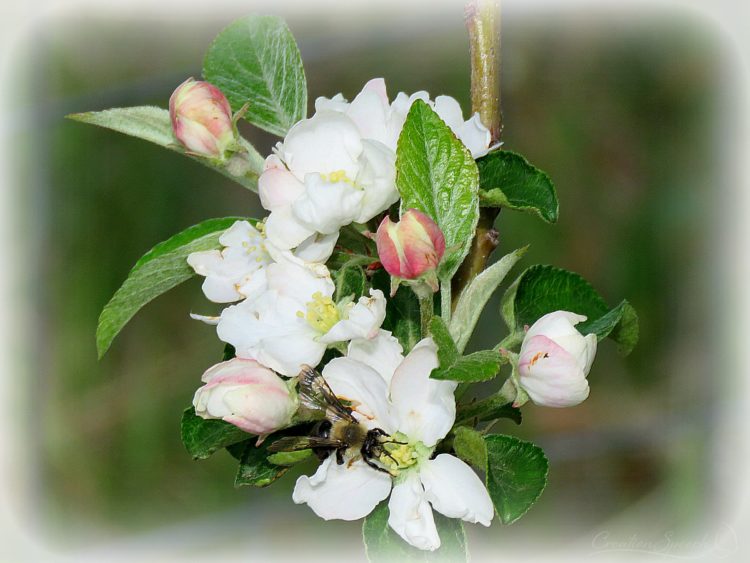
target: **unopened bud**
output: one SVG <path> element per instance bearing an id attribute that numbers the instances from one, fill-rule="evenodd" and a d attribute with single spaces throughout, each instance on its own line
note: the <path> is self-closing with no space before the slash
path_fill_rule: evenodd
<path id="1" fill-rule="evenodd" d="M 218 88 L 207 82 L 199 81 L 189 78 L 176 89 L 170 98 L 169 105 L 170 115 L 174 134 L 178 141 L 191 153 L 224 161 L 226 155 L 226 151 L 235 144 L 236 137 L 231 108 L 227 99 Z"/>
<path id="2" fill-rule="evenodd" d="M 391 276 L 405 280 L 424 280 L 433 291 L 437 291 L 437 277 L 435 272 L 445 251 L 445 237 L 437 225 L 427 214 L 415 209 L 409 209 L 402 216 L 400 222 L 392 222 L 387 215 L 379 226 L 375 237 L 380 261 L 385 269 Z"/>
<path id="3" fill-rule="evenodd" d="M 298 400 L 295 392 L 291 391 L 285 381 L 273 371 L 252 360 L 235 358 L 215 365 L 205 372 L 202 378 L 205 385 L 196 391 L 193 402 L 197 416 L 207 419 L 222 419 L 252 434 L 263 435 L 288 426 L 298 406 Z"/>

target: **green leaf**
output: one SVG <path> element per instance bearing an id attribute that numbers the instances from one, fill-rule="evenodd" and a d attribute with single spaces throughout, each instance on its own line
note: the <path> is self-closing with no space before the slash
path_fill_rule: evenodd
<path id="1" fill-rule="evenodd" d="M 125 281 L 104 308 L 99 318 L 96 334 L 97 347 L 99 359 L 105 354 L 115 337 L 136 312 L 153 299 L 192 277 L 194 273 L 185 260 L 189 254 L 193 252 L 220 248 L 219 236 L 241 217 L 227 217 L 229 218 L 210 219 L 189 228 L 157 245 L 137 261 Z"/>
<path id="2" fill-rule="evenodd" d="M 277 452 L 270 455 L 267 458 L 270 463 L 281 466 L 291 466 L 306 460 L 310 458 L 313 454 L 313 449 L 307 449 L 291 452 Z"/>
<path id="3" fill-rule="evenodd" d="M 388 503 L 384 501 L 373 510 L 365 519 L 363 525 L 363 536 L 367 558 L 371 563 L 416 562 L 436 562 L 455 563 L 468 560 L 468 552 L 466 538 L 461 520 L 448 518 L 435 511 L 433 513 L 435 524 L 441 540 L 441 547 L 434 551 L 422 551 L 411 546 L 402 539 L 389 527 L 387 522 L 389 515 Z"/>
<path id="4" fill-rule="evenodd" d="M 366 291 L 366 278 L 363 270 L 355 261 L 341 267 L 335 275 L 336 302 L 340 301 L 345 298 L 352 297 L 355 301 L 360 297 L 364 295 Z"/>
<path id="5" fill-rule="evenodd" d="M 496 350 L 486 350 L 475 352 L 466 356 L 461 356 L 442 318 L 435 315 L 430 324 L 430 333 L 438 348 L 439 367 L 432 371 L 430 377 L 434 379 L 464 382 L 473 382 L 484 381 L 494 378 L 499 371 L 500 367 L 505 360 Z"/>
<path id="6" fill-rule="evenodd" d="M 301 57 L 293 36 L 283 19 L 275 16 L 250 15 L 236 20 L 218 34 L 210 46 L 204 59 L 203 74 L 206 80 L 219 88 L 227 97 L 233 110 L 237 111 L 249 102 L 245 119 L 268 132 L 282 136 L 298 121 L 305 118 L 307 107 L 307 88 Z"/>
<path id="7" fill-rule="evenodd" d="M 168 110 L 152 106 L 139 106 L 135 107 L 106 109 L 102 111 L 71 114 L 65 117 L 73 120 L 106 128 L 151 142 L 163 147 L 184 155 L 208 167 L 239 183 L 244 187 L 257 192 L 257 179 L 263 170 L 264 160 L 258 152 L 246 141 L 242 138 L 241 142 L 247 154 L 251 170 L 245 176 L 236 176 L 230 173 L 226 167 L 212 163 L 210 159 L 188 155 L 173 135 L 171 122 Z"/>
<path id="8" fill-rule="evenodd" d="M 487 466 L 487 447 L 482 434 L 472 428 L 464 426 L 458 426 L 454 431 L 453 449 L 458 457 L 484 471 Z"/>
<path id="9" fill-rule="evenodd" d="M 266 443 L 274 443 L 267 438 L 265 442 L 260 446 L 256 446 L 252 441 L 247 444 L 240 460 L 240 464 L 235 479 L 235 487 L 247 485 L 258 487 L 264 487 L 269 485 L 288 471 L 288 467 L 279 466 L 272 463 L 268 460 L 269 454 Z"/>
<path id="10" fill-rule="evenodd" d="M 558 202 L 554 186 L 548 175 L 532 165 L 521 155 L 505 150 L 497 150 L 477 160 L 480 178 L 480 205 L 491 207 L 504 207 L 534 213 L 548 223 L 556 223 L 558 216 Z"/>
<path id="11" fill-rule="evenodd" d="M 504 524 L 512 524 L 528 511 L 541 494 L 546 485 L 548 470 L 548 462 L 541 448 L 529 442 L 523 441 L 511 436 L 499 435 L 489 435 L 484 437 L 487 449 L 486 484 L 497 513 Z"/>
<path id="12" fill-rule="evenodd" d="M 205 459 L 219 449 L 241 442 L 248 439 L 248 433 L 229 423 L 222 420 L 204 419 L 196 415 L 193 407 L 189 407 L 184 411 L 181 422 L 181 438 L 186 449 L 195 460 Z"/>
<path id="13" fill-rule="evenodd" d="M 504 296 L 502 309 L 505 320 L 511 330 L 523 330 L 524 325 L 531 325 L 545 314 L 559 310 L 569 311 L 586 316 L 587 320 L 576 327 L 582 334 L 595 333 L 600 341 L 608 335 L 617 342 L 620 352 L 625 355 L 631 352 L 638 340 L 638 319 L 634 309 L 626 300 L 611 310 L 603 299 L 586 280 L 576 273 L 545 265 L 535 265 L 523 272 L 515 282 L 509 287 Z"/>
<path id="14" fill-rule="evenodd" d="M 425 102 L 418 100 L 411 106 L 398 141 L 396 166 L 397 170 L 397 186 L 401 196 L 401 214 L 411 208 L 419 209 L 434 219 L 445 235 L 446 251 L 439 268 L 439 276 L 444 282 L 450 280 L 467 254 L 474 236 L 479 214 L 478 199 L 478 174 L 477 167 L 469 151 L 456 137 L 451 130 Z"/>
<path id="15" fill-rule="evenodd" d="M 507 418 L 512 420 L 519 426 L 522 421 L 522 414 L 520 409 L 513 407 L 506 397 L 498 395 L 492 395 L 484 399 L 470 403 L 459 405 L 457 412 L 455 425 L 459 425 L 475 421 L 478 423 L 503 418 Z"/>
<path id="16" fill-rule="evenodd" d="M 392 298 L 387 299 L 386 317 L 381 328 L 390 331 L 398 339 L 406 354 L 412 349 L 421 338 L 421 327 L 419 302 L 413 291 L 405 286 L 401 286 Z M 372 287 L 381 290 L 387 296 L 390 291 L 390 275 L 384 270 L 378 270 L 372 278 Z"/>
<path id="17" fill-rule="evenodd" d="M 449 324 L 449 330 L 456 343 L 457 349 L 462 352 L 468 343 L 480 316 L 488 300 L 510 270 L 525 253 L 528 247 L 524 247 L 508 254 L 475 277 L 460 295 Z"/>

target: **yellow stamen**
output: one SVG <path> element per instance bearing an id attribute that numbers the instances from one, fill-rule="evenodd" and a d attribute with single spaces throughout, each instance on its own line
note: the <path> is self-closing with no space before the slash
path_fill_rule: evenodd
<path id="1" fill-rule="evenodd" d="M 334 302 L 330 297 L 324 296 L 319 292 L 312 294 L 312 300 L 306 304 L 307 309 L 305 317 L 308 323 L 315 329 L 322 334 L 327 333 L 340 319 L 339 313 Z"/>

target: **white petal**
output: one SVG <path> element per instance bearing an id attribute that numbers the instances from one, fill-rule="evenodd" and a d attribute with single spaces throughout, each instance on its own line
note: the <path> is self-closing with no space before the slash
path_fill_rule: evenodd
<path id="1" fill-rule="evenodd" d="M 403 360 L 403 349 L 400 343 L 390 332 L 381 329 L 375 337 L 370 339 L 354 339 L 349 343 L 347 357 L 368 365 L 377 371 L 389 385 L 395 370 Z"/>
<path id="2" fill-rule="evenodd" d="M 303 261 L 323 263 L 326 262 L 333 252 L 336 243 L 338 239 L 339 232 L 328 235 L 323 235 L 316 233 L 301 243 L 294 252 L 295 256 Z"/>
<path id="3" fill-rule="evenodd" d="M 440 540 L 429 503 L 424 497 L 424 491 L 417 472 L 412 471 L 405 475 L 402 481 L 394 486 L 389 503 L 389 515 L 388 524 L 398 535 L 411 545 L 419 549 L 434 551 L 440 547 Z"/>
<path id="4" fill-rule="evenodd" d="M 434 110 L 438 115 L 453 131 L 457 136 L 460 129 L 464 124 L 463 113 L 459 103 L 455 98 L 444 95 L 440 95 L 435 98 L 434 105 Z"/>
<path id="5" fill-rule="evenodd" d="M 356 176 L 357 166 L 356 162 L 362 150 L 360 133 L 351 119 L 337 111 L 323 111 L 315 114 L 312 118 L 300 121 L 290 129 L 281 148 L 281 155 L 292 173 L 303 182 L 306 176 L 313 173 L 329 174 L 334 172 L 343 171 L 351 178 Z"/>
<path id="6" fill-rule="evenodd" d="M 291 205 L 304 191 L 304 184 L 298 179 L 280 163 L 276 166 L 272 167 L 267 167 L 258 179 L 258 190 L 262 206 L 269 211 L 273 211 Z M 278 162 L 278 157 L 272 156 L 268 159 L 274 158 Z"/>
<path id="7" fill-rule="evenodd" d="M 437 347 L 430 337 L 419 342 L 396 370 L 391 381 L 390 396 L 398 421 L 398 429 L 414 440 L 419 440 L 428 446 L 433 446 L 448 433 L 455 419 L 455 404 L 454 393 L 457 383 L 430 379 L 430 372 L 438 366 Z"/>
<path id="8" fill-rule="evenodd" d="M 588 317 L 565 311 L 554 311 L 543 316 L 532 325 L 527 332 L 525 338 L 531 338 L 537 335 L 543 335 L 555 341 L 559 337 L 580 334 L 573 326 L 579 323 L 585 321 Z"/>
<path id="9" fill-rule="evenodd" d="M 267 239 L 277 247 L 286 250 L 294 248 L 316 232 L 305 226 L 293 215 L 291 206 L 277 208 L 267 217 L 265 222 Z"/>
<path id="10" fill-rule="evenodd" d="M 216 326 L 221 318 L 218 316 L 212 316 L 202 315 L 190 313 L 190 317 L 195 320 L 203 321 L 205 324 Z"/>
<path id="11" fill-rule="evenodd" d="M 387 114 L 389 109 L 387 97 L 385 93 L 385 82 L 381 79 L 374 79 L 367 83 L 362 90 L 354 99 L 346 110 L 347 114 L 357 126 L 364 139 L 374 139 L 382 142 L 386 141 L 387 130 L 386 125 Z"/>
<path id="12" fill-rule="evenodd" d="M 379 213 L 387 209 L 400 198 L 395 183 L 396 174 L 395 161 L 395 152 L 382 143 L 369 140 L 363 140 L 363 151 L 360 161 L 360 170 L 356 180 L 357 185 L 363 189 L 364 193 L 359 214 L 355 220 L 360 223 L 365 223 Z"/>
<path id="13" fill-rule="evenodd" d="M 316 98 L 315 103 L 315 112 L 326 111 L 332 111 L 345 112 L 350 105 L 340 92 L 331 98 L 321 97 Z"/>
<path id="14" fill-rule="evenodd" d="M 387 496 L 391 488 L 391 479 L 389 475 L 372 469 L 361 461 L 348 462 L 339 466 L 335 461 L 335 456 L 331 455 L 323 462 L 312 477 L 302 476 L 297 480 L 293 494 L 293 501 L 298 504 L 307 503 L 314 512 L 323 519 L 357 520 L 366 516 Z"/>
<path id="15" fill-rule="evenodd" d="M 295 218 L 300 224 L 311 230 L 326 234 L 337 233 L 341 227 L 349 224 L 357 218 L 360 212 L 364 192 L 346 181 L 330 182 L 324 180 L 320 174 L 307 174 L 305 181 L 306 192 L 292 204 L 292 211 Z"/>
<path id="16" fill-rule="evenodd" d="M 491 133 L 482 123 L 478 114 L 474 114 L 471 118 L 462 124 L 458 129 L 456 133 L 465 146 L 469 149 L 474 159 L 480 158 L 489 152 L 489 145 L 491 141 Z"/>
<path id="17" fill-rule="evenodd" d="M 494 514 L 494 508 L 488 492 L 480 478 L 468 465 L 456 457 L 448 454 L 440 454 L 434 459 L 424 462 L 420 467 L 420 478 L 425 490 L 425 497 L 437 511 L 450 518 L 458 518 L 473 523 L 480 523 L 485 526 L 489 526 Z"/>
<path id="18" fill-rule="evenodd" d="M 395 431 L 390 414 L 390 408 L 387 398 L 387 384 L 374 369 L 351 358 L 333 358 L 324 368 L 322 374 L 336 396 L 352 403 L 352 409 L 361 416 L 357 417 L 370 428 L 380 428 L 390 434 Z"/>
<path id="19" fill-rule="evenodd" d="M 348 317 L 338 322 L 324 335 L 319 338 L 320 342 L 331 343 L 346 341 L 357 338 L 372 338 L 377 335 L 380 327 L 385 318 L 386 308 L 386 300 L 381 290 L 370 289 L 370 297 L 361 297 L 348 312 Z"/>

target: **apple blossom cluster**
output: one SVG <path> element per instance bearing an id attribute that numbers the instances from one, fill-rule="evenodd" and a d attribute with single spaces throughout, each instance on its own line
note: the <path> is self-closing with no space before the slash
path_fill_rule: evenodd
<path id="1" fill-rule="evenodd" d="M 229 305 L 217 316 L 192 315 L 215 327 L 219 339 L 232 346 L 237 357 L 208 368 L 194 399 L 195 414 L 205 419 L 220 419 L 261 437 L 293 425 L 300 405 L 295 378 L 305 366 L 319 367 L 329 347 L 344 353 L 322 366 L 322 375 L 336 396 L 353 405 L 353 415 L 369 429 L 376 428 L 397 439 L 384 445 L 388 455 L 380 455 L 381 472 L 355 455 L 338 464 L 334 455 L 326 457 L 312 477 L 299 477 L 293 493 L 294 502 L 308 504 L 322 519 L 362 519 L 390 494 L 388 524 L 399 536 L 418 549 L 433 550 L 441 546 L 431 510 L 449 517 L 489 526 L 495 511 L 485 486 L 468 464 L 451 454 L 435 452 L 438 444 L 451 430 L 456 419 L 455 382 L 430 379 L 431 372 L 439 366 L 437 346 L 431 337 L 424 338 L 405 356 L 397 339 L 381 327 L 386 317 L 387 299 L 381 290 L 371 289 L 367 296 L 334 300 L 335 284 L 325 263 L 334 251 L 342 227 L 378 220 L 377 232 L 362 234 L 375 239 L 379 263 L 391 277 L 391 298 L 405 282 L 421 297 L 439 290 L 437 271 L 446 247 L 444 235 L 433 219 L 418 209 L 408 209 L 394 222 L 387 211 L 400 200 L 396 184 L 396 144 L 411 104 L 418 99 L 428 103 L 476 159 L 490 151 L 490 133 L 476 114 L 464 121 L 458 102 L 445 95 L 431 101 L 427 93 L 399 94 L 389 103 L 384 79 L 372 79 L 350 103 L 341 95 L 315 100 L 316 114 L 295 124 L 266 160 L 258 182 L 261 204 L 270 214 L 260 222 L 237 221 L 218 238 L 222 248 L 191 253 L 186 261 L 203 278 L 203 293 L 212 302 Z M 594 334 L 584 337 L 572 326 L 586 318 L 565 311 L 548 314 L 530 328 L 521 348 L 518 385 L 537 405 L 570 406 L 585 399 L 589 391 L 586 379 L 597 346 Z M 190 79 L 178 88 L 169 103 L 174 135 L 189 151 L 222 161 L 236 144 L 236 130 L 228 102 L 215 86 Z"/>
<path id="2" fill-rule="evenodd" d="M 96 337 L 100 358 L 130 319 L 151 300 L 197 274 L 208 302 L 190 316 L 206 324 L 224 345 L 224 360 L 208 368 L 181 423 L 181 440 L 194 460 L 225 450 L 240 463 L 234 484 L 264 487 L 277 481 L 294 465 L 307 464 L 294 486 L 291 498 L 325 520 L 361 520 L 368 557 L 380 561 L 411 559 L 415 550 L 440 551 L 442 561 L 468 558 L 463 522 L 511 524 L 528 511 L 545 487 L 549 464 L 540 447 L 496 426 L 520 421 L 524 404 L 559 408 L 577 405 L 589 396 L 588 378 L 599 342 L 608 336 L 626 355 L 638 340 L 638 318 L 626 299 L 612 309 L 582 276 L 550 265 L 531 265 L 507 285 L 504 280 L 528 248 L 515 249 L 496 260 L 490 258 L 503 239 L 495 228 L 500 208 L 531 214 L 550 224 L 558 220 L 558 200 L 552 180 L 523 156 L 499 146 L 500 126 L 493 89 L 491 14 L 473 4 L 466 14 L 472 45 L 472 104 L 482 110 L 466 119 L 458 102 L 450 96 L 430 97 L 426 91 L 389 97 L 383 78 L 372 79 L 349 101 L 339 94 L 314 100 L 314 113 L 308 116 L 307 84 L 300 52 L 286 23 L 279 17 L 250 15 L 233 22 L 214 39 L 204 59 L 203 80 L 187 79 L 173 92 L 167 108 L 140 106 L 74 114 L 68 117 L 141 138 L 188 157 L 258 195 L 266 217 L 248 218 L 242 213 L 201 221 L 152 248 L 138 261 L 100 315 Z M 241 119 L 281 139 L 264 155 L 259 153 L 237 128 Z M 489 349 L 473 350 L 475 331 L 498 341 Z M 504 283 L 500 310 L 484 309 Z M 507 327 L 507 336 L 499 335 L 500 318 Z"/>

